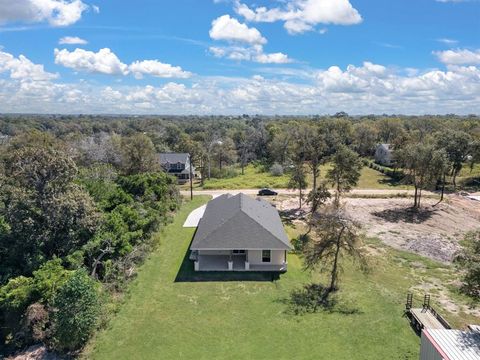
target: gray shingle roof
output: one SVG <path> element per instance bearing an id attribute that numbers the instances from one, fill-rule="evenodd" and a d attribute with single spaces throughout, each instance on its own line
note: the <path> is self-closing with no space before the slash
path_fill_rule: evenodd
<path id="1" fill-rule="evenodd" d="M 159 155 L 160 163 L 163 164 L 169 163 L 171 164 L 176 163 L 180 163 L 187 164 L 189 156 L 189 154 L 187 153 L 160 153 Z"/>
<path id="2" fill-rule="evenodd" d="M 285 232 L 279 215 L 276 209 L 267 202 L 261 199 L 254 199 L 241 193 L 234 196 L 227 194 L 222 195 L 210 201 L 200 222 L 191 246 L 191 250 L 239 249 L 252 250 L 256 249 L 289 250 L 291 246 Z"/>

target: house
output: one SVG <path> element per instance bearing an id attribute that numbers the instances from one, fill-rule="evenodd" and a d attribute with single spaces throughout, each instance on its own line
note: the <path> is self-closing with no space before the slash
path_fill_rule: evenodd
<path id="1" fill-rule="evenodd" d="M 392 146 L 389 144 L 379 144 L 376 149 L 375 154 L 375 162 L 381 165 L 388 166 L 392 165 L 392 152 L 393 154 Z"/>
<path id="2" fill-rule="evenodd" d="M 5 134 L 0 133 L 0 145 L 4 145 L 8 143 L 9 140 L 9 136 L 7 135 L 3 135 Z"/>
<path id="3" fill-rule="evenodd" d="M 185 183 L 189 181 L 191 175 L 193 179 L 196 175 L 194 166 L 191 167 L 190 155 L 187 153 L 160 153 L 159 158 L 160 164 L 164 170 L 168 173 L 177 177 L 179 183 Z"/>
<path id="4" fill-rule="evenodd" d="M 194 271 L 265 271 L 284 272 L 287 268 L 287 251 L 292 249 L 276 208 L 269 203 L 261 199 L 254 199 L 241 193 L 234 196 L 230 194 L 224 194 L 210 201 L 207 205 L 204 213 L 200 221 L 190 248 L 191 252 L 190 259 L 194 261 Z"/>
<path id="5" fill-rule="evenodd" d="M 421 340 L 420 360 L 480 360 L 480 332 L 476 330 L 467 331 L 447 329 L 426 329 L 422 331 Z"/>

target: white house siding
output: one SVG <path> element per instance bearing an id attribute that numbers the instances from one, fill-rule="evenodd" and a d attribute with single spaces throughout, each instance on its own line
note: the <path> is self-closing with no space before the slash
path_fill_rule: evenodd
<path id="1" fill-rule="evenodd" d="M 269 264 L 274 265 L 279 265 L 283 264 L 285 251 L 283 250 L 271 250 L 271 261 L 270 263 L 266 263 L 262 262 L 262 250 L 248 250 L 248 260 L 251 265 L 265 265 Z"/>
<path id="2" fill-rule="evenodd" d="M 375 162 L 382 165 L 389 166 L 391 165 L 392 155 L 392 151 L 383 144 L 377 146 L 375 153 Z"/>

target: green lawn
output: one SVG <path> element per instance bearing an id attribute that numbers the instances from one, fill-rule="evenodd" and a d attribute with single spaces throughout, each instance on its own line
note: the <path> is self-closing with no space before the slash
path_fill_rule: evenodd
<path id="1" fill-rule="evenodd" d="M 234 280 L 229 273 L 200 278 L 192 272 L 192 263 L 184 261 L 194 230 L 181 227 L 188 213 L 206 201 L 207 197 L 195 197 L 193 202 L 186 202 L 173 223 L 158 235 L 160 246 L 147 260 L 130 286 L 124 302 L 106 329 L 101 331 L 91 342 L 84 353 L 84 358 L 103 359 L 337 359 L 418 359 L 419 339 L 410 328 L 407 320 L 402 317 L 405 297 L 409 287 L 432 276 L 442 278 L 451 275 L 451 269 L 411 254 L 394 251 L 376 242 L 369 245 L 377 255 L 371 255 L 372 272 L 367 277 L 346 264 L 342 277 L 340 296 L 346 307 L 359 311 L 351 316 L 339 312 L 310 314 L 298 316 L 287 313 L 285 301 L 291 290 L 312 280 L 311 275 L 302 271 L 299 257 L 289 254 L 289 271 L 276 281 L 258 281 L 260 276 L 252 276 L 251 281 L 220 281 L 225 274 L 228 280 Z M 448 320 L 460 323 L 463 319 L 459 313 Z M 298 229 L 287 228 L 288 236 L 296 236 Z M 422 263 L 419 274 L 415 269 Z"/>
<path id="2" fill-rule="evenodd" d="M 238 168 L 238 175 L 234 177 L 226 179 L 216 179 L 206 180 L 203 189 L 207 190 L 216 189 L 233 189 L 231 190 L 269 187 L 270 188 L 287 188 L 289 179 L 288 175 L 284 175 L 276 177 L 267 172 L 262 172 L 260 168 L 249 164 L 245 169 L 245 174 L 242 176 Z M 396 183 L 389 177 L 375 170 L 368 167 L 364 167 L 361 172 L 361 176 L 358 183 L 357 188 L 362 189 L 407 189 L 407 186 Z M 321 166 L 320 179 L 324 179 L 325 175 L 329 168 L 329 164 Z M 307 179 L 310 187 L 313 180 L 311 175 L 307 172 Z M 198 182 L 195 188 L 200 189 Z M 187 184 L 182 187 L 186 188 L 190 185 Z"/>

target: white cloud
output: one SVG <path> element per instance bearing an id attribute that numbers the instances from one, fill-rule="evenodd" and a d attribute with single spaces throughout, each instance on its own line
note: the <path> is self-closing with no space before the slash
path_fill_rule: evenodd
<path id="1" fill-rule="evenodd" d="M 0 24 L 15 22 L 25 22 L 29 23 L 46 22 L 53 26 L 66 26 L 74 24 L 81 19 L 82 13 L 88 9 L 88 6 L 80 0 L 0 0 Z"/>
<path id="2" fill-rule="evenodd" d="M 249 47 L 239 46 L 217 47 L 210 47 L 209 49 L 213 56 L 221 58 L 225 57 L 231 60 L 242 61 L 251 61 L 265 64 L 269 63 L 274 64 L 281 64 L 290 63 L 294 61 L 285 54 L 280 52 L 274 53 L 264 53 L 263 45 L 256 45 Z"/>
<path id="3" fill-rule="evenodd" d="M 128 75 L 128 66 L 120 61 L 118 57 L 108 48 L 100 49 L 97 53 L 77 48 L 72 52 L 65 49 L 62 50 L 54 49 L 55 63 L 79 71 L 84 71 L 92 73 L 99 73 L 111 75 Z"/>
<path id="4" fill-rule="evenodd" d="M 236 18 L 232 18 L 228 15 L 224 15 L 212 21 L 212 26 L 209 33 L 210 37 L 215 40 L 223 40 L 231 42 L 241 42 L 251 44 L 265 44 L 267 41 L 256 28 L 249 28 L 246 24 L 240 23 Z"/>
<path id="5" fill-rule="evenodd" d="M 142 61 L 137 61 L 133 63 L 129 66 L 130 71 L 134 74 L 136 78 L 141 78 L 145 74 L 157 77 L 164 78 L 189 78 L 192 74 L 189 72 L 182 70 L 182 68 L 178 66 L 174 66 L 160 62 L 157 60 L 146 60 Z"/>
<path id="6" fill-rule="evenodd" d="M 29 59 L 22 55 L 16 58 L 11 54 L 4 52 L 0 52 L 0 73 L 9 71 L 11 80 L 12 79 L 34 81 L 46 81 L 58 78 L 58 74 L 49 73 L 44 70 L 44 66 L 39 64 L 35 64 L 29 60 Z"/>
<path id="7" fill-rule="evenodd" d="M 96 5 L 92 5 L 92 8 L 95 14 L 96 12 L 96 14 L 100 13 L 100 7 Z"/>
<path id="8" fill-rule="evenodd" d="M 248 21 L 255 22 L 270 22 L 283 21 L 285 29 L 292 34 L 296 34 L 314 30 L 315 26 L 319 24 L 352 25 L 362 22 L 362 18 L 358 11 L 354 8 L 348 0 L 287 0 L 285 6 L 281 8 L 277 7 L 272 8 L 260 7 L 253 9 L 237 0 L 235 6 L 235 11 L 242 16 Z"/>
<path id="9" fill-rule="evenodd" d="M 437 39 L 438 42 L 448 45 L 454 45 L 458 43 L 458 41 L 453 39 L 445 38 L 441 38 Z"/>
<path id="10" fill-rule="evenodd" d="M 443 63 L 449 65 L 467 65 L 480 64 L 480 49 L 474 50 L 473 51 L 465 49 L 458 49 L 454 50 L 438 51 L 432 53 Z"/>
<path id="11" fill-rule="evenodd" d="M 55 57 L 55 63 L 78 71 L 82 71 L 92 73 L 98 73 L 110 75 L 127 75 L 131 72 L 138 80 L 145 75 L 149 75 L 162 78 L 186 78 L 191 77 L 191 73 L 182 69 L 181 67 L 163 63 L 157 60 L 150 60 L 136 61 L 129 65 L 124 63 L 108 48 L 99 49 L 98 53 L 78 48 L 73 51 L 55 49 L 54 53 Z"/>
<path id="12" fill-rule="evenodd" d="M 283 64 L 291 62 L 287 55 L 280 52 L 276 52 L 278 53 L 273 53 L 267 54 L 263 53 L 259 54 L 254 58 L 256 62 L 263 63 L 270 63 Z"/>
<path id="13" fill-rule="evenodd" d="M 118 84 L 107 86 L 86 80 L 75 83 L 56 83 L 57 75 L 46 72 L 42 65 L 34 64 L 25 57 L 0 52 L 0 108 L 5 112 L 66 113 L 96 113 L 229 114 L 255 113 L 264 114 L 317 114 L 334 113 L 340 110 L 353 114 L 388 113 L 419 114 L 457 113 L 461 114 L 480 113 L 480 66 L 449 65 L 447 70 L 432 70 L 424 71 L 417 69 L 388 67 L 370 62 L 345 67 L 333 66 L 326 69 L 301 70 L 284 68 L 290 75 L 284 77 L 285 72 L 272 67 L 272 72 L 257 68 L 253 77 L 246 78 L 232 77 L 196 77 L 191 86 L 174 81 L 161 86 L 135 86 Z"/>
<path id="14" fill-rule="evenodd" d="M 64 44 L 73 45 L 77 44 L 78 45 L 83 45 L 88 44 L 88 41 L 85 40 L 81 38 L 77 37 L 65 36 L 67 37 L 63 37 L 59 40 L 59 44 Z"/>

